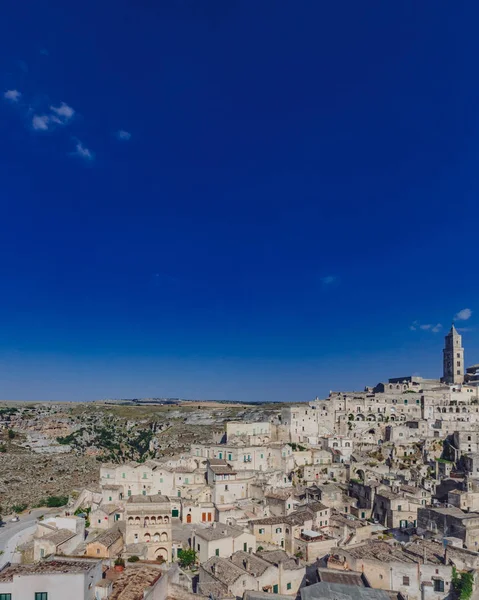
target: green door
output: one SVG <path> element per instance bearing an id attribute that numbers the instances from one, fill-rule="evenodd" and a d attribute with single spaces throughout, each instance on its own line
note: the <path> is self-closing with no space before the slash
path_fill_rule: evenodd
<path id="1" fill-rule="evenodd" d="M 173 509 L 172 510 L 172 517 L 179 517 L 179 509 L 175 509 L 177 508 Z"/>
<path id="2" fill-rule="evenodd" d="M 278 584 L 274 584 L 276 585 L 273 585 L 273 593 L 277 594 L 279 590 Z"/>

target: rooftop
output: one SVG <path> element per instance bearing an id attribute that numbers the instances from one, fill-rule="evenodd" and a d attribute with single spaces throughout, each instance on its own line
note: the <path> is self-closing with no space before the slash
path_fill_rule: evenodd
<path id="1" fill-rule="evenodd" d="M 284 569 L 291 570 L 301 569 L 305 567 L 305 564 L 299 559 L 294 557 L 283 550 L 274 550 L 272 551 L 263 551 L 256 554 L 260 557 L 268 562 L 277 566 L 281 563 Z"/>
<path id="2" fill-rule="evenodd" d="M 51 542 L 57 546 L 62 544 L 76 536 L 76 533 L 70 530 L 66 529 L 59 529 L 48 535 L 38 539 L 40 540 L 47 540 Z"/>
<path id="3" fill-rule="evenodd" d="M 118 539 L 122 538 L 122 534 L 118 528 L 114 528 L 116 529 L 111 529 L 103 532 L 94 539 L 91 543 L 97 543 L 102 544 L 107 547 L 108 547 L 115 543 Z"/>
<path id="4" fill-rule="evenodd" d="M 53 574 L 70 574 L 87 573 L 101 561 L 93 560 L 89 561 L 85 560 L 75 560 L 67 561 L 53 560 L 51 561 L 43 561 L 31 564 L 19 565 L 11 565 L 6 567 L 0 571 L 0 582 L 5 582 L 12 581 L 15 576 L 24 576 L 44 574 L 44 575 Z"/>
<path id="5" fill-rule="evenodd" d="M 111 573 L 111 578 L 113 582 L 113 590 L 109 600 L 143 600 L 144 596 L 144 591 L 155 584 L 162 574 L 161 570 L 151 567 L 143 566 L 139 568 L 127 568 L 121 574 Z M 110 572 L 107 573 L 110 577 Z"/>
<path id="6" fill-rule="evenodd" d="M 128 504 L 145 504 L 168 503 L 171 501 L 167 496 L 156 494 L 152 495 L 133 495 L 128 498 Z"/>
<path id="7" fill-rule="evenodd" d="M 353 571 L 340 571 L 336 569 L 318 568 L 317 571 L 320 582 L 343 584 L 364 587 L 365 585 L 363 578 L 362 573 Z"/>
<path id="8" fill-rule="evenodd" d="M 261 576 L 266 570 L 272 566 L 272 564 L 262 558 L 258 555 L 242 551 L 236 551 L 231 557 L 232 563 L 248 572 L 255 577 Z"/>
<path id="9" fill-rule="evenodd" d="M 228 537 L 237 537 L 245 531 L 241 528 L 214 522 L 212 526 L 204 529 L 199 529 L 195 531 L 195 535 L 205 540 L 210 541 L 221 539 Z"/>
<path id="10" fill-rule="evenodd" d="M 337 600 L 339 597 L 342 600 L 390 600 L 394 598 L 398 599 L 403 597 L 399 593 L 376 589 L 369 588 L 353 585 L 347 585 L 335 583 L 321 582 L 301 589 L 301 600 Z"/>
<path id="11" fill-rule="evenodd" d="M 232 585 L 236 580 L 245 575 L 245 569 L 235 564 L 230 560 L 216 556 L 213 556 L 205 562 L 201 564 L 201 567 L 209 574 L 225 585 Z"/>

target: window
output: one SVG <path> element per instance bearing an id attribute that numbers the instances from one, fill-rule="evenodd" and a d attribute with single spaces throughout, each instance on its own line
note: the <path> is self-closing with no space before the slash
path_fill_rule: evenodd
<path id="1" fill-rule="evenodd" d="M 227 485 L 225 485 L 225 491 L 229 491 L 229 486 Z"/>
<path id="2" fill-rule="evenodd" d="M 163 483 L 163 478 L 160 478 L 160 483 Z"/>
<path id="3" fill-rule="evenodd" d="M 34 600 L 48 600 L 48 593 L 46 592 L 35 592 L 35 596 Z"/>
<path id="4" fill-rule="evenodd" d="M 143 490 L 142 493 L 142 495 L 146 496 L 146 490 Z"/>
<path id="5" fill-rule="evenodd" d="M 457 353 L 457 358 L 460 358 L 460 353 Z"/>
<path id="6" fill-rule="evenodd" d="M 406 398 L 404 401 L 405 406 L 406 405 L 408 404 L 408 400 Z"/>
<path id="7" fill-rule="evenodd" d="M 112 500 L 112 498 L 110 495 L 108 499 L 109 499 L 109 502 L 113 501 Z"/>
<path id="8" fill-rule="evenodd" d="M 43 558 L 45 557 L 45 552 L 44 548 L 41 548 L 40 551 L 40 557 Z"/>
<path id="9" fill-rule="evenodd" d="M 198 542 L 197 549 L 199 552 L 200 550 L 200 545 Z"/>
<path id="10" fill-rule="evenodd" d="M 230 460 L 232 460 L 232 455 L 230 452 L 228 455 L 228 460 L 232 461 Z"/>
<path id="11" fill-rule="evenodd" d="M 127 492 L 127 496 L 130 497 L 131 496 L 131 492 L 130 488 Z"/>
<path id="12" fill-rule="evenodd" d="M 246 552 L 247 552 L 247 545 L 246 541 L 243 545 L 243 551 Z"/>
<path id="13" fill-rule="evenodd" d="M 2 594 L 0 592 L 0 600 L 11 600 L 12 598 L 11 594 L 10 593 L 6 593 Z"/>
<path id="14" fill-rule="evenodd" d="M 410 578 L 407 576 L 403 576 L 403 586 L 409 586 L 410 584 Z"/>
<path id="15" fill-rule="evenodd" d="M 110 474 L 108 472 L 106 477 L 109 479 L 110 478 Z"/>
<path id="16" fill-rule="evenodd" d="M 264 454 L 260 454 L 260 458 L 263 459 L 264 458 Z"/>
<path id="17" fill-rule="evenodd" d="M 287 590 L 291 590 L 292 586 L 291 582 L 288 582 L 287 585 Z"/>
<path id="18" fill-rule="evenodd" d="M 467 437 L 468 441 L 471 441 L 471 436 L 469 436 Z"/>
<path id="19" fill-rule="evenodd" d="M 441 579 L 433 579 L 434 588 L 434 592 L 444 592 L 444 581 Z"/>
<path id="20" fill-rule="evenodd" d="M 147 473 L 143 473 L 143 479 L 146 479 L 147 477 Z"/>
<path id="21" fill-rule="evenodd" d="M 122 473 L 122 478 L 125 478 L 126 474 L 124 473 Z"/>
<path id="22" fill-rule="evenodd" d="M 215 555 L 218 556 L 219 556 L 219 549 L 216 549 L 215 551 Z"/>
<path id="23" fill-rule="evenodd" d="M 397 510 L 400 511 L 402 510 L 402 505 L 398 505 Z"/>
<path id="24" fill-rule="evenodd" d="M 273 585 L 273 593 L 277 594 L 279 590 L 278 584 L 274 584 L 276 585 Z"/>
<path id="25" fill-rule="evenodd" d="M 185 479 L 184 483 L 187 484 L 189 483 L 189 478 L 185 478 Z"/>
<path id="26" fill-rule="evenodd" d="M 281 533 L 282 531 L 282 529 L 280 528 L 276 528 L 276 533 Z"/>
<path id="27" fill-rule="evenodd" d="M 365 516 L 365 512 L 361 512 L 361 518 L 363 518 L 364 520 Z"/>
<path id="28" fill-rule="evenodd" d="M 457 375 L 460 375 L 461 374 L 460 370 L 457 370 Z"/>
<path id="29" fill-rule="evenodd" d="M 263 534 L 265 533 L 265 529 L 264 528 L 260 528 L 259 530 L 259 534 Z"/>
<path id="30" fill-rule="evenodd" d="M 222 455 L 223 456 L 221 451 L 219 454 L 219 459 L 222 459 Z"/>
<path id="31" fill-rule="evenodd" d="M 101 554 L 100 553 L 100 551 L 99 547 L 96 551 L 97 555 Z"/>
<path id="32" fill-rule="evenodd" d="M 457 367 L 460 367 L 461 365 L 460 361 L 457 361 Z"/>

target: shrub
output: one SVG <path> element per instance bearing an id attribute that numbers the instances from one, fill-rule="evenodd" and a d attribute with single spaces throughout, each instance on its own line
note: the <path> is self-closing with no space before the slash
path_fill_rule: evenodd
<path id="1" fill-rule="evenodd" d="M 47 498 L 46 502 L 46 506 L 49 507 L 60 507 L 65 506 L 68 502 L 68 497 L 66 496 L 51 496 Z"/>
<path id="2" fill-rule="evenodd" d="M 11 440 L 15 438 L 16 436 L 15 432 L 11 429 L 9 429 L 8 432 L 8 438 Z"/>
<path id="3" fill-rule="evenodd" d="M 27 509 L 28 504 L 17 504 L 12 506 L 12 510 L 16 513 L 20 513 Z"/>
<path id="4" fill-rule="evenodd" d="M 7 452 L 7 449 L 5 445 L 3 444 L 1 445 L 0 446 L 0 453 L 4 453 Z"/>
<path id="5" fill-rule="evenodd" d="M 120 566 L 124 567 L 125 566 L 125 562 L 123 558 L 119 557 L 114 561 L 115 566 Z"/>
<path id="6" fill-rule="evenodd" d="M 128 559 L 127 558 L 128 562 L 133 563 L 137 562 L 141 559 L 138 556 L 134 555 L 132 557 L 131 555 Z"/>

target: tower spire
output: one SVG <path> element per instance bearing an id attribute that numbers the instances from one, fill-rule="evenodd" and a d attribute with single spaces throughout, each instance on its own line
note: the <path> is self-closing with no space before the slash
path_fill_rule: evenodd
<path id="1" fill-rule="evenodd" d="M 453 321 L 449 332 L 445 337 L 445 346 L 443 352 L 443 373 L 442 382 L 450 384 L 460 384 L 464 382 L 464 350 L 462 346 L 462 337 L 456 329 Z"/>

